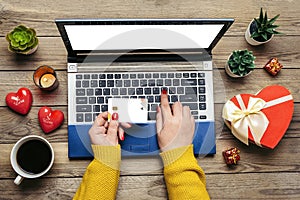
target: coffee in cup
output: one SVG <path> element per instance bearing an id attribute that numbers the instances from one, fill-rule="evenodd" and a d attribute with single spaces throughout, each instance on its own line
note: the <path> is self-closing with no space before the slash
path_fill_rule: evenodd
<path id="1" fill-rule="evenodd" d="M 54 160 L 54 152 L 52 147 L 50 143 L 44 138 L 39 136 L 32 135 L 28 136 L 22 138 L 16 143 L 12 149 L 10 158 L 11 160 L 11 165 L 18 175 L 14 182 L 15 184 L 19 185 L 24 178 L 37 178 L 45 174 L 49 171 L 53 164 Z"/>

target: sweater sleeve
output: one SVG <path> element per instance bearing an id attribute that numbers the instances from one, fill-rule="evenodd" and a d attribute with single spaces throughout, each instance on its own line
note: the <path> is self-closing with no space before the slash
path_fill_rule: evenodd
<path id="1" fill-rule="evenodd" d="M 160 153 L 164 164 L 164 175 L 167 188 L 168 194 L 170 200 L 178 199 L 183 200 L 195 200 L 210 199 L 208 193 L 206 189 L 206 182 L 205 175 L 203 171 L 198 164 L 194 156 L 193 151 L 193 145 L 183 147 Z"/>
<path id="2" fill-rule="evenodd" d="M 120 175 L 120 168 L 121 154 L 120 145 L 114 146 L 107 146 L 91 145 L 94 153 L 94 159 L 87 168 L 82 180 L 81 184 L 78 189 L 73 199 L 74 200 L 101 200 L 103 199 L 108 200 L 112 200 L 116 198 L 116 194 L 118 186 L 118 183 Z"/>

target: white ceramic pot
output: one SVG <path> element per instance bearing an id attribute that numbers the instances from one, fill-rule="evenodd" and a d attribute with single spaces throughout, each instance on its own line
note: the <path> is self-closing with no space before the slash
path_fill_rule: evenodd
<path id="1" fill-rule="evenodd" d="M 268 42 L 272 39 L 274 35 L 272 35 L 270 39 L 266 41 L 262 42 L 256 41 L 255 39 L 251 38 L 250 28 L 252 23 L 254 22 L 254 18 L 249 24 L 245 33 L 245 38 L 247 42 L 251 45 L 256 46 L 264 44 Z"/>

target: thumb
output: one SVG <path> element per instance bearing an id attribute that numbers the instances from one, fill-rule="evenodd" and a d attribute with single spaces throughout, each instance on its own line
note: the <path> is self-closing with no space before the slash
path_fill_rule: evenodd
<path id="1" fill-rule="evenodd" d="M 163 119 L 161 110 L 160 106 L 157 107 L 156 122 L 156 129 L 158 135 L 162 129 L 163 125 Z"/>
<path id="2" fill-rule="evenodd" d="M 110 120 L 109 126 L 107 132 L 107 137 L 111 143 L 115 143 L 113 142 L 118 141 L 117 132 L 118 132 L 119 124 L 116 120 L 112 120 L 111 122 Z"/>

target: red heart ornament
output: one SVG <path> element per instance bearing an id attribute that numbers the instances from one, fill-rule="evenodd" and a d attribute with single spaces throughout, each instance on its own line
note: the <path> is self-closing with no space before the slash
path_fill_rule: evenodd
<path id="1" fill-rule="evenodd" d="M 42 129 L 45 133 L 49 133 L 53 131 L 59 127 L 63 123 L 64 119 L 64 115 L 62 111 L 58 110 L 53 110 L 50 108 L 46 106 L 39 108 L 38 116 L 39 122 Z"/>
<path id="2" fill-rule="evenodd" d="M 277 85 L 274 85 L 266 87 L 260 91 L 256 95 L 250 94 L 239 94 L 246 108 L 248 108 L 248 105 L 250 97 L 259 98 L 265 101 L 268 106 L 264 106 L 260 111 L 265 115 L 269 122 L 266 128 L 260 141 L 260 145 L 271 149 L 275 148 L 284 135 L 289 126 L 290 122 L 291 122 L 294 109 L 294 103 L 291 95 L 289 91 L 285 87 Z M 229 100 L 236 106 L 240 109 L 242 109 L 240 103 L 238 99 L 238 95 L 237 95 Z M 250 128 L 248 126 L 248 138 L 250 142 L 255 142 L 254 136 L 251 132 Z M 225 119 L 225 122 L 228 127 L 231 128 L 231 122 Z M 265 122 L 259 121 L 253 121 L 256 123 L 263 123 Z M 223 111 L 223 118 L 224 116 L 224 109 Z"/>
<path id="3" fill-rule="evenodd" d="M 26 115 L 29 111 L 32 105 L 32 102 L 33 100 L 31 91 L 27 88 L 21 88 L 16 92 L 18 93 L 14 93 L 12 92 L 7 94 L 6 99 L 6 105 L 14 111 L 23 115 Z"/>

